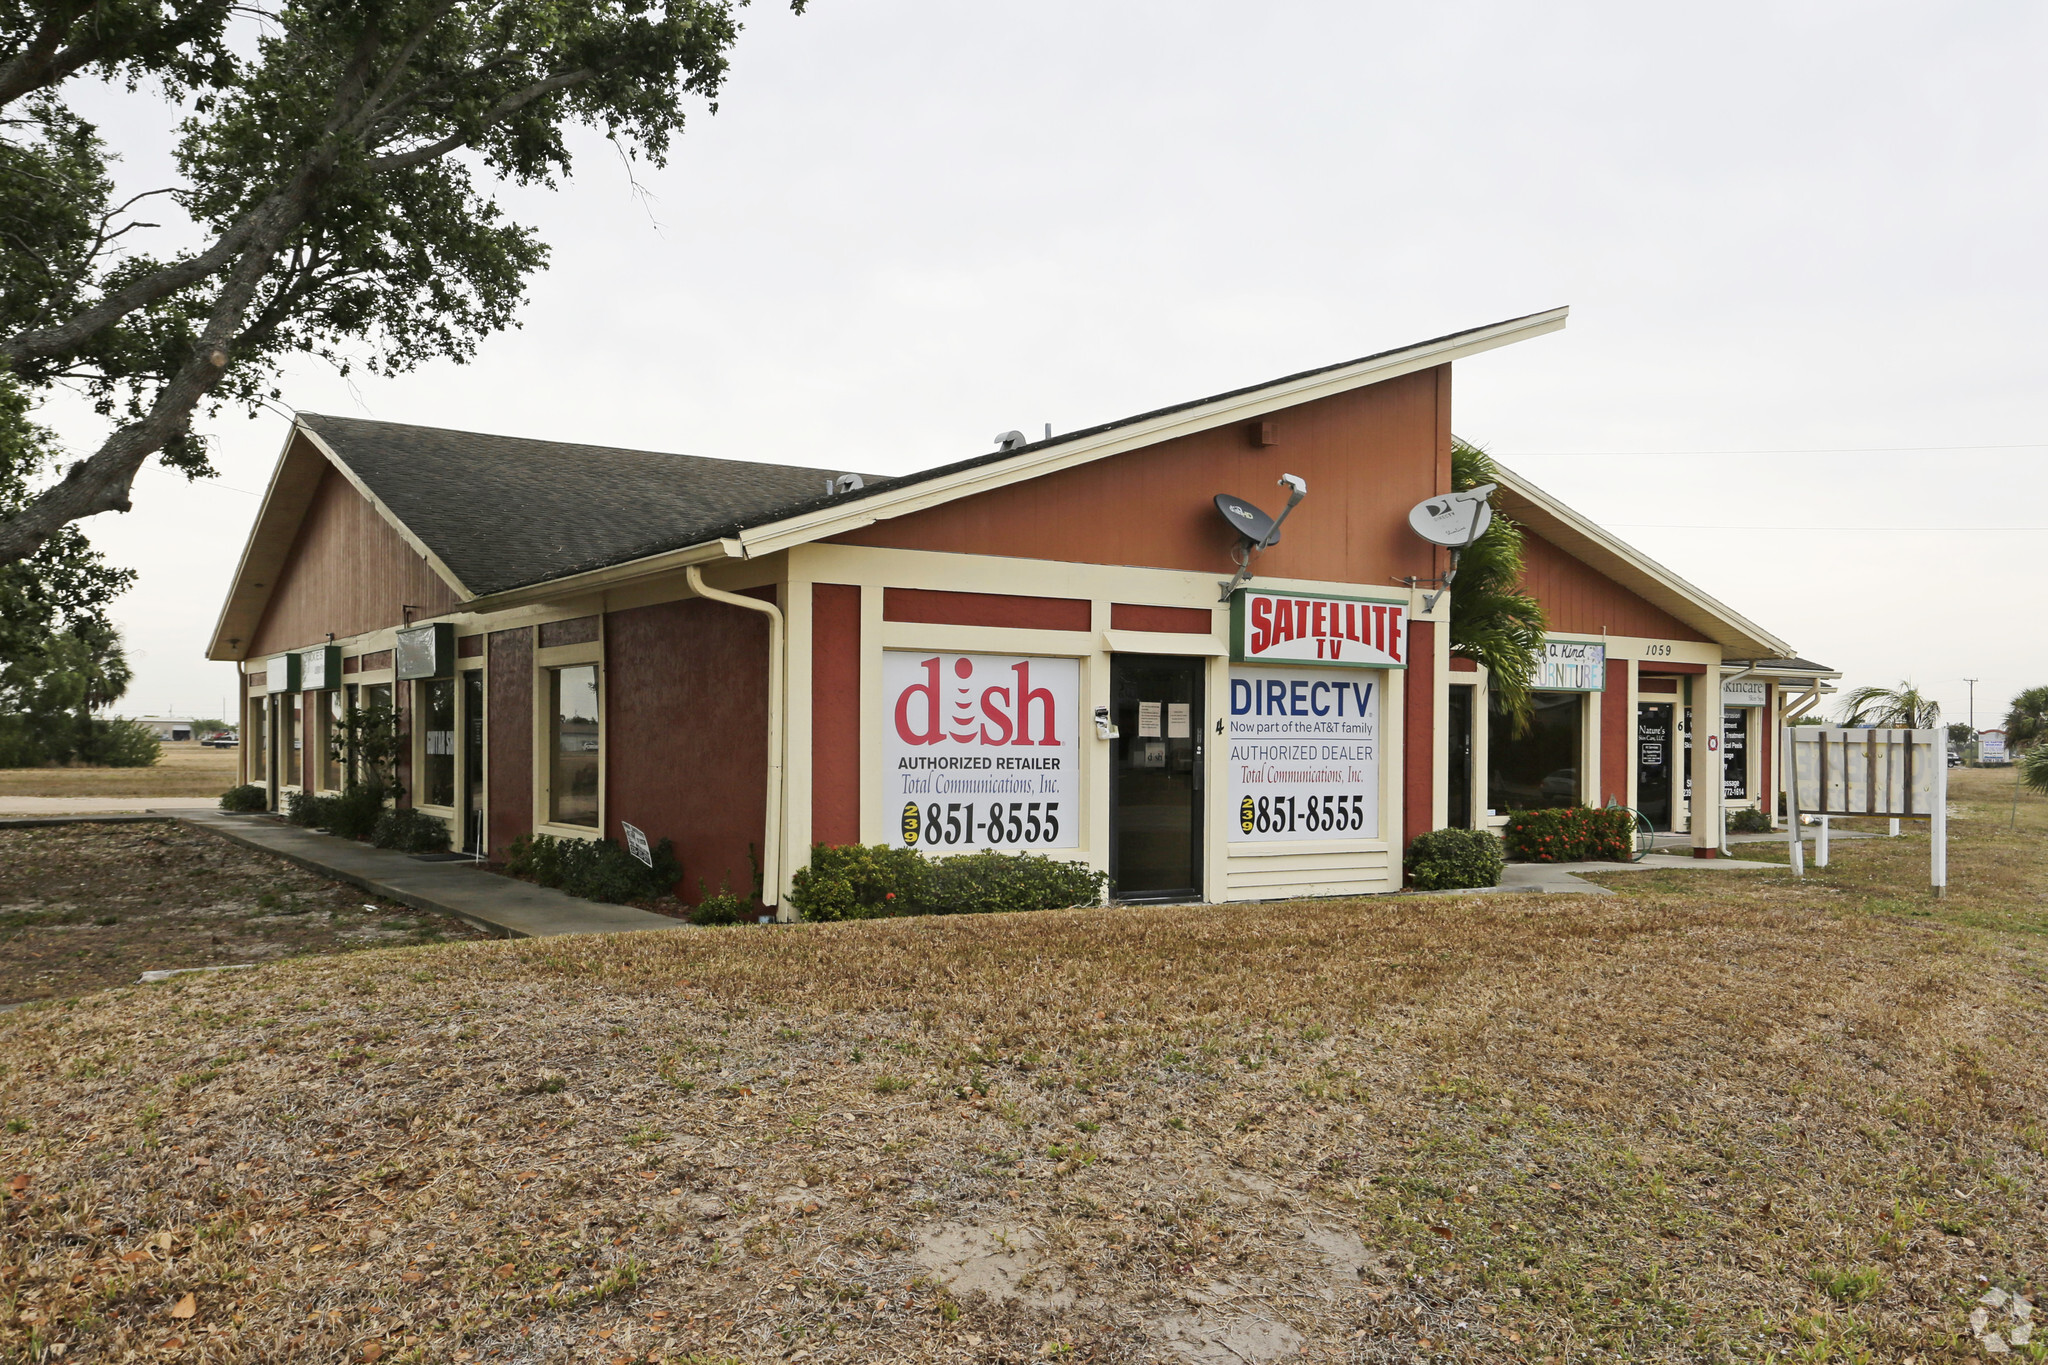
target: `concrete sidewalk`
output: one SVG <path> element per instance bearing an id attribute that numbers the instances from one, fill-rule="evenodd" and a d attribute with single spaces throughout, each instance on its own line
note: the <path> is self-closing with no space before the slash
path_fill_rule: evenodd
<path id="1" fill-rule="evenodd" d="M 1510 862 L 1505 865 L 1500 883 L 1494 887 L 1444 891 L 1402 893 L 1410 895 L 1444 895 L 1557 893 L 1611 896 L 1617 892 L 1585 881 L 1580 874 L 1625 872 L 1667 869 L 1694 871 L 1723 871 L 1786 870 L 1786 864 L 1730 858 L 1703 859 L 1664 853 L 1651 853 L 1637 863 L 1600 861 L 1545 863 Z"/>
<path id="2" fill-rule="evenodd" d="M 161 812 L 218 809 L 218 797 L 53 797 L 0 795 L 0 817 L 64 816 L 68 815 Z"/>
<path id="3" fill-rule="evenodd" d="M 284 824 L 268 817 L 180 810 L 171 815 L 224 838 L 417 910 L 446 914 L 507 938 L 688 928 L 687 922 L 630 907 L 594 902 L 481 869 L 464 861 L 422 861 L 412 856 Z"/>

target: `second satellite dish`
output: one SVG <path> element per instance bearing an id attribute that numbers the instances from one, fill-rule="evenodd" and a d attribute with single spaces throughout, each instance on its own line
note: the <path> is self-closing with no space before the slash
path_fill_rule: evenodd
<path id="1" fill-rule="evenodd" d="M 1410 527 L 1422 538 L 1436 544 L 1456 549 L 1467 548 L 1485 532 L 1492 518 L 1492 510 L 1487 500 L 1498 485 L 1486 484 L 1467 490 L 1431 498 L 1415 506 L 1409 514 Z"/>
<path id="2" fill-rule="evenodd" d="M 1225 519 L 1248 541 L 1257 546 L 1278 543 L 1276 522 L 1262 510 L 1246 500 L 1226 494 L 1217 494 L 1213 501 Z"/>

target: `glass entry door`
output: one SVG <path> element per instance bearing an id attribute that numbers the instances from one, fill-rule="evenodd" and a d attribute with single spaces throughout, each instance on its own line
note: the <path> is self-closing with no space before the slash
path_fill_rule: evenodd
<path id="1" fill-rule="evenodd" d="M 1639 703 L 1637 729 L 1638 766 L 1636 806 L 1656 831 L 1669 832 L 1672 828 L 1673 744 L 1674 705 L 1670 703 Z"/>
<path id="2" fill-rule="evenodd" d="M 1111 661 L 1112 715 L 1120 736 L 1112 742 L 1111 892 L 1121 900 L 1192 900 L 1201 897 L 1201 834 L 1203 737 L 1202 698 L 1205 661 L 1197 658 L 1114 654 Z"/>

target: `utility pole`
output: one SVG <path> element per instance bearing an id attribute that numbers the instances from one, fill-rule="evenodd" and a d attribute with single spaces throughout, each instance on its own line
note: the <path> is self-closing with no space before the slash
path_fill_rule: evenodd
<path id="1" fill-rule="evenodd" d="M 1977 757 L 1978 743 L 1974 723 L 1974 683 L 1979 680 L 1971 677 L 1964 680 L 1968 686 L 1968 724 L 1971 736 L 1971 762 L 1975 761 Z"/>

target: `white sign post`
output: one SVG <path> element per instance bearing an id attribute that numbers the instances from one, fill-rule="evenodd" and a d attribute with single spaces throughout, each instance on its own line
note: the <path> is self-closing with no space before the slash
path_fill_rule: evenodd
<path id="1" fill-rule="evenodd" d="M 1335 676 L 1327 669 L 1232 668 L 1231 672 L 1229 734 L 1230 842 L 1379 837 L 1379 694 L 1384 673 L 1366 672 Z"/>
<path id="2" fill-rule="evenodd" d="M 1827 866 L 1827 819 L 1841 815 L 1929 819 L 1931 836 L 1930 876 L 1937 895 L 1944 894 L 1947 881 L 1946 838 L 1947 773 L 1945 732 L 1936 729 L 1789 727 L 1792 781 L 1788 786 L 1793 838 L 1797 838 L 1800 811 L 1820 815 L 1822 822 L 1816 853 L 1817 865 Z"/>
<path id="3" fill-rule="evenodd" d="M 890 844 L 934 853 L 969 850 L 1033 850 L 1080 847 L 1081 816 L 1079 760 L 1080 663 L 1077 659 L 889 650 L 883 653 L 883 802 L 890 821 Z"/>

